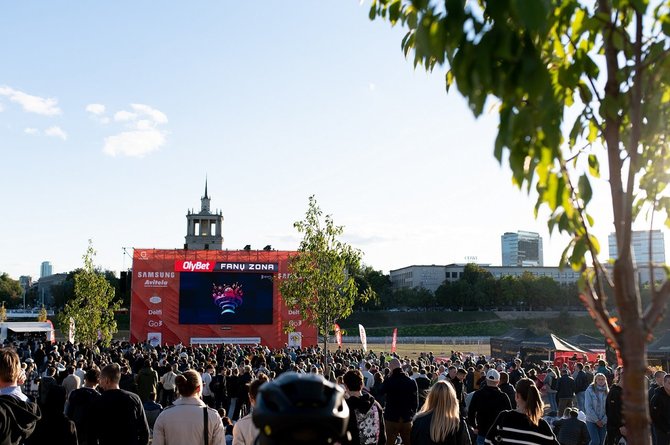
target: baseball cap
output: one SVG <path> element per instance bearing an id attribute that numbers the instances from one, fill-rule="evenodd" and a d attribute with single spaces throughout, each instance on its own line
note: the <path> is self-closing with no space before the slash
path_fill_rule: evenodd
<path id="1" fill-rule="evenodd" d="M 486 376 L 487 380 L 495 381 L 499 381 L 500 380 L 500 376 L 499 372 L 494 369 L 490 369 L 487 373 Z"/>

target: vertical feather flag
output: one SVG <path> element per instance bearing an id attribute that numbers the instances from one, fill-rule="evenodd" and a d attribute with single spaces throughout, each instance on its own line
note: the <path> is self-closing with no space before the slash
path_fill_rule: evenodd
<path id="1" fill-rule="evenodd" d="M 338 324 L 334 324 L 334 328 L 336 340 L 339 348 L 340 347 L 342 346 L 342 336 L 340 327 Z"/>
<path id="2" fill-rule="evenodd" d="M 367 339 L 365 329 L 360 323 L 359 326 L 359 333 L 362 345 L 363 350 L 366 352 L 367 352 Z"/>
<path id="3" fill-rule="evenodd" d="M 394 353 L 396 352 L 397 340 L 397 328 L 394 328 L 392 337 L 391 352 Z"/>

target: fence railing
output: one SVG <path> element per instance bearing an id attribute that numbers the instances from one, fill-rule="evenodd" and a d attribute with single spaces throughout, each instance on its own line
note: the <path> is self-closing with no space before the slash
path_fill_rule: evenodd
<path id="1" fill-rule="evenodd" d="M 490 336 L 466 337 L 446 337 L 442 336 L 426 337 L 397 337 L 397 344 L 428 344 L 451 345 L 488 345 L 490 342 Z M 376 337 L 372 337 L 368 336 L 366 341 L 370 344 L 392 344 L 392 336 Z M 360 344 L 360 336 L 343 336 L 342 339 L 343 344 Z M 336 341 L 334 336 L 328 336 L 329 343 L 333 343 Z M 323 337 L 320 337 L 320 342 L 323 341 Z"/>

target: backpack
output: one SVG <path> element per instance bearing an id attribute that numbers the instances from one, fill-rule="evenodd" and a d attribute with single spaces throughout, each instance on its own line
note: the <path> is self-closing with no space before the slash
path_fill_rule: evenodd
<path id="1" fill-rule="evenodd" d="M 362 413 L 358 410 L 354 409 L 353 412 L 354 412 L 357 424 L 357 428 L 359 432 L 359 441 L 360 445 L 375 445 L 378 443 L 379 439 L 381 425 L 380 418 L 380 412 L 375 403 L 366 413 Z"/>
<path id="2" fill-rule="evenodd" d="M 556 390 L 558 378 L 552 376 L 551 381 L 550 387 L 552 390 Z"/>

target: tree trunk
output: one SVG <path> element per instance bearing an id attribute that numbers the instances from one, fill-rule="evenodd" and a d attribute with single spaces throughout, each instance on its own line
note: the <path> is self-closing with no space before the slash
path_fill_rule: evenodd
<path id="1" fill-rule="evenodd" d="M 641 306 L 634 265 L 629 251 L 620 250 L 623 254 L 614 264 L 615 295 L 620 318 L 621 332 L 619 336 L 619 346 L 623 362 L 624 371 L 623 400 L 623 412 L 626 429 L 627 445 L 649 445 L 651 441 L 647 394 L 648 390 L 646 375 L 647 360 L 646 347 L 646 337 L 643 319 L 641 315 Z"/>

